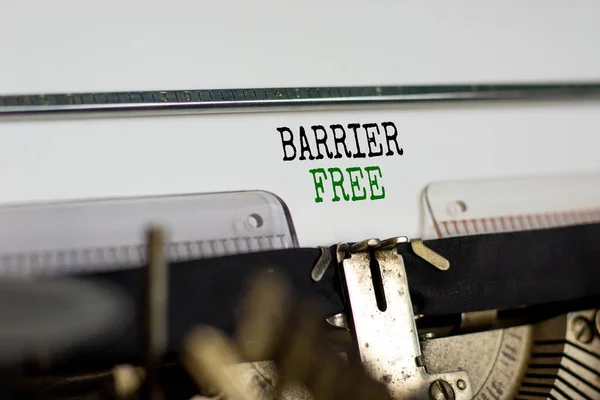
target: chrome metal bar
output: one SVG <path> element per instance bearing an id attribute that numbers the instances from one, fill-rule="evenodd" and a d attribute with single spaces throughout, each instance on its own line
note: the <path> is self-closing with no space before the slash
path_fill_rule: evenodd
<path id="1" fill-rule="evenodd" d="M 600 98 L 600 83 L 569 83 L 563 84 L 483 85 L 407 86 L 326 87 L 234 89 L 212 90 L 182 90 L 79 93 L 12 95 L 0 96 L 0 117 L 23 117 L 74 114 L 78 116 L 82 114 L 127 116 L 134 115 L 221 113 L 260 111 L 286 111 L 290 110 L 344 108 L 356 106 L 444 101 L 501 100 L 559 100 Z"/>
<path id="2" fill-rule="evenodd" d="M 424 365 L 417 331 L 403 258 L 398 254 L 395 246 L 388 248 L 379 248 L 374 240 L 370 246 L 381 275 L 381 287 L 385 301 L 385 309 L 381 308 L 376 298 L 376 289 L 371 267 L 371 255 L 369 251 L 362 251 L 351 255 L 342 261 L 343 279 L 351 313 L 351 328 L 360 358 L 367 372 L 374 378 L 386 384 L 392 398 L 403 399 L 449 399 L 464 400 L 473 398 L 472 386 L 468 373 L 464 371 L 455 371 L 429 375 Z"/>

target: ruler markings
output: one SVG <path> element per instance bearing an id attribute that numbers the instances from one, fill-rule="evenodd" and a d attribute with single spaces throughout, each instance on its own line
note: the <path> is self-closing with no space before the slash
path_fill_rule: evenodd
<path id="1" fill-rule="evenodd" d="M 490 232 L 498 232 L 499 230 L 497 226 L 497 224 L 496 219 L 492 217 L 492 218 L 488 219 L 490 220 L 490 225 L 491 227 Z"/>
<path id="2" fill-rule="evenodd" d="M 479 229 L 477 225 L 477 221 L 473 219 L 469 220 L 469 223 L 472 224 L 473 228 L 472 228 L 474 232 L 479 233 Z"/>
<path id="3" fill-rule="evenodd" d="M 180 104 L 185 104 L 187 110 L 202 112 L 225 112 L 243 107 L 302 106 L 324 107 L 337 104 L 394 103 L 444 101 L 486 100 L 593 99 L 600 99 L 600 82 L 575 84 L 490 85 L 400 86 L 384 86 L 279 88 L 202 90 L 125 92 L 114 92 L 51 94 L 31 94 L 0 96 L 0 115 L 61 112 L 96 112 L 104 110 L 137 112 L 149 107 L 154 113 L 162 112 L 177 111 Z M 253 98 L 246 97 L 246 92 L 255 94 Z M 197 99 L 192 97 L 191 93 L 197 94 Z M 214 103 L 218 98 L 219 104 L 215 107 Z"/>
<path id="4" fill-rule="evenodd" d="M 443 224 L 444 227 L 447 235 L 451 234 L 450 233 L 449 227 L 448 226 L 448 222 L 444 221 Z"/>
<path id="5" fill-rule="evenodd" d="M 459 233 L 464 233 L 468 232 L 469 228 L 467 226 L 466 221 L 463 221 L 462 224 L 459 224 Z"/>
<path id="6" fill-rule="evenodd" d="M 545 216 L 545 217 L 548 222 L 548 226 L 552 228 L 557 226 L 558 224 L 557 218 L 556 218 L 558 214 L 559 213 L 555 214 L 546 213 Z"/>
<path id="7" fill-rule="evenodd" d="M 448 220 L 438 222 L 435 226 L 435 230 L 438 238 L 465 235 L 472 235 L 486 233 L 497 233 L 568 226 L 586 223 L 600 223 L 600 209 L 596 210 L 564 211 L 549 213 L 509 215 L 474 219 Z"/>
<path id="8" fill-rule="evenodd" d="M 477 228 L 477 232 L 480 233 L 485 233 L 486 229 L 485 228 L 484 221 L 479 219 L 474 219 L 473 221 Z"/>
<path id="9" fill-rule="evenodd" d="M 523 215 L 518 215 L 517 219 L 518 219 L 520 227 L 524 230 L 529 229 L 529 227 L 527 224 L 526 217 L 525 219 Z"/>
<path id="10" fill-rule="evenodd" d="M 458 234 L 459 233 L 458 228 L 457 221 L 452 221 L 453 232 L 456 234 Z"/>
<path id="11" fill-rule="evenodd" d="M 486 218 L 482 218 L 481 220 L 483 228 L 483 232 L 485 233 L 489 232 L 488 221 L 488 219 Z"/>
<path id="12" fill-rule="evenodd" d="M 0 254 L 0 276 L 10 276 L 53 275 L 87 270 L 95 271 L 138 267 L 146 262 L 146 247 L 143 243 L 136 245 L 111 246 L 96 248 L 89 248 L 46 250 L 23 253 L 10 253 Z M 167 248 L 168 259 L 172 262 L 190 260 L 216 256 L 238 254 L 261 250 L 270 250 L 281 249 L 289 247 L 283 234 L 254 237 L 225 238 L 209 240 L 170 242 Z"/>

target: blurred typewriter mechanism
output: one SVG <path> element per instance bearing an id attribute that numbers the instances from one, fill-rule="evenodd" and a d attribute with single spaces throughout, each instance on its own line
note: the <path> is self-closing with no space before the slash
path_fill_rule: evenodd
<path id="1" fill-rule="evenodd" d="M 600 175 L 579 175 L 422 182 L 419 193 L 404 194 L 420 198 L 420 238 L 398 236 L 301 246 L 297 237 L 295 209 L 289 206 L 290 195 L 267 190 L 211 191 L 184 195 L 122 198 L 3 206 L 0 212 L 0 393 L 6 398 L 41 399 L 375 399 L 600 399 Z M 321 90 L 317 95 L 295 89 L 264 90 L 264 100 L 256 90 L 141 93 L 139 99 L 122 94 L 3 97 L 0 116 L 27 118 L 30 113 L 91 112 L 217 112 L 245 101 L 240 107 L 295 107 L 295 92 L 302 106 L 333 106 L 405 101 L 419 95 L 426 99 L 481 99 L 598 96 L 598 85 L 419 89 L 413 93 L 387 88 Z M 365 197 L 383 198 L 381 170 L 369 167 L 346 170 L 350 181 L 341 184 L 342 169 L 312 169 L 308 185 L 315 203 Z M 308 154 L 314 158 L 342 150 L 351 153 L 333 124 L 330 133 L 317 127 L 308 142 L 292 140 L 298 132 L 285 128 L 273 131 L 283 148 L 283 161 Z M 401 155 L 395 124 L 385 123 L 343 126 L 345 139 L 364 127 L 365 152 L 376 153 L 377 145 L 390 154 Z M 308 224 L 320 224 L 321 215 Z M 384 139 L 376 144 L 374 132 Z"/>

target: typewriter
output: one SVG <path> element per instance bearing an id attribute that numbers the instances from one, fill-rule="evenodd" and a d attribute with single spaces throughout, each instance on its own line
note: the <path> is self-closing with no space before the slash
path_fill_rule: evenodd
<path id="1" fill-rule="evenodd" d="M 295 5 L 274 1 L 226 2 L 103 2 L 96 4 L 19 1 L 1 8 L 0 18 L 0 84 L 0 399 L 192 400 L 413 400 L 600 399 L 600 87 L 597 62 L 598 6 L 555 2 L 549 7 L 516 4 L 434 6 L 392 2 L 345 6 L 306 1 Z"/>
<path id="2" fill-rule="evenodd" d="M 181 195 L 112 198 L 5 205 L 0 210 L 0 355 L 2 395 L 8 398 L 43 399 L 453 399 L 600 399 L 600 278 L 600 174 L 583 174 L 425 181 L 416 193 L 400 194 L 390 178 L 395 165 L 391 161 L 375 166 L 373 160 L 399 160 L 411 151 L 393 121 L 289 127 L 279 122 L 269 138 L 280 142 L 280 162 L 316 162 L 297 174 L 282 167 L 283 178 L 270 171 L 283 190 L 211 190 Z M 150 93 L 57 95 L 2 98 L 5 127 L 19 129 L 26 121 L 32 113 L 100 112 L 135 107 L 175 113 L 231 107 L 244 93 L 207 91 Z M 521 88 L 507 87 L 430 89 L 430 95 L 484 98 L 543 96 L 567 98 L 597 94 L 595 85 Z M 387 219 L 375 219 L 384 200 L 412 198 L 417 197 L 418 235 L 356 238 L 356 232 L 390 232 L 403 226 L 389 204 L 382 207 Z M 404 101 L 422 88 L 347 88 L 350 102 Z M 277 89 L 255 93 L 257 106 L 261 95 L 276 106 L 294 104 L 293 94 L 310 90 Z M 291 195 L 300 176 L 305 180 L 307 208 Z M 334 206 L 344 203 L 367 211 L 338 218 Z M 347 240 L 317 241 L 347 233 Z M 322 206 L 322 217 L 308 216 Z M 333 104 L 344 97 L 322 100 Z M 138 98 L 138 103 L 120 101 Z"/>

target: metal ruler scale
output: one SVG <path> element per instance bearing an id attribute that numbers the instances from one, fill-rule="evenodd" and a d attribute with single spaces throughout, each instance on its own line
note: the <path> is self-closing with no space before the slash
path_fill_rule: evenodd
<path id="1" fill-rule="evenodd" d="M 389 104 L 441 101 L 508 100 L 535 100 L 596 99 L 600 98 L 600 83 L 595 83 L 563 84 L 495 85 L 383 86 L 311 87 L 198 90 L 135 91 L 123 92 L 75 93 L 7 95 L 0 96 L 0 116 L 25 116 L 45 114 L 124 113 L 153 115 L 199 113 L 214 113 L 260 111 L 270 109 L 280 110 L 288 108 L 296 110 L 300 109 L 327 108 Z"/>

